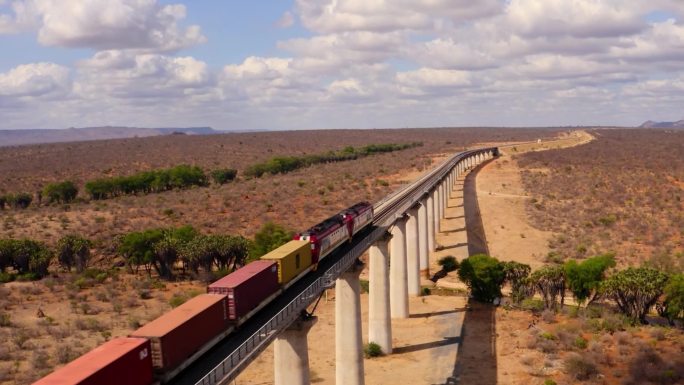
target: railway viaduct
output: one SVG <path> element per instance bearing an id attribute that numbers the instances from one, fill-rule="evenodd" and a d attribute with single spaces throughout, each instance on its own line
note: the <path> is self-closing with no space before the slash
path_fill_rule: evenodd
<path id="1" fill-rule="evenodd" d="M 418 180 L 391 195 L 374 205 L 375 217 L 372 228 L 354 239 L 354 243 L 341 248 L 323 260 L 318 269 L 282 295 L 244 328 L 198 360 L 169 383 L 174 384 L 194 384 L 201 385 L 225 384 L 233 379 L 272 342 L 274 343 L 274 375 L 276 385 L 302 385 L 310 383 L 307 335 L 317 318 L 308 316 L 305 310 L 328 288 L 335 287 L 335 323 L 336 383 L 347 385 L 364 385 L 360 284 L 359 275 L 363 265 L 359 260 L 362 254 L 369 251 L 369 341 L 377 343 L 387 355 L 392 353 L 392 336 L 391 319 L 409 318 L 409 296 L 420 296 L 420 276 L 429 277 L 429 255 L 436 248 L 435 235 L 440 232 L 440 220 L 444 218 L 448 200 L 459 177 L 483 162 L 499 155 L 498 147 L 488 147 L 454 154 Z"/>

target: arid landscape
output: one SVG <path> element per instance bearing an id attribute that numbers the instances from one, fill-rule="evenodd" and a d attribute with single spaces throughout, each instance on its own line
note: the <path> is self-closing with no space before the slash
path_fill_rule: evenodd
<path id="1" fill-rule="evenodd" d="M 499 260 L 523 262 L 535 268 L 567 258 L 580 258 L 614 249 L 619 267 L 647 263 L 681 271 L 681 244 L 676 236 L 668 236 L 668 248 L 646 248 L 638 257 L 626 252 L 625 241 L 633 234 L 620 225 L 605 227 L 616 233 L 595 244 L 583 255 L 577 255 L 577 240 L 593 236 L 592 227 L 578 226 L 566 207 L 590 203 L 585 199 L 566 203 L 571 197 L 587 195 L 583 173 L 602 175 L 603 185 L 612 186 L 630 178 L 608 173 L 609 162 L 580 162 L 588 146 L 605 151 L 607 159 L 628 149 L 643 148 L 644 133 L 632 130 L 577 131 L 557 137 L 558 131 L 500 130 L 483 135 L 450 140 L 446 128 L 406 136 L 406 140 L 422 140 L 421 147 L 344 162 L 313 166 L 291 173 L 238 180 L 222 185 L 95 201 L 82 197 L 69 204 L 49 204 L 2 210 L 3 238 L 30 237 L 51 244 L 63 235 L 76 233 L 93 239 L 94 269 L 69 274 L 54 263 L 49 276 L 34 282 L 13 282 L 2 284 L 2 312 L 0 370 L 1 384 L 27 384 L 111 337 L 122 336 L 205 289 L 205 283 L 196 280 L 164 281 L 143 272 L 131 276 L 116 253 L 116 235 L 133 230 L 190 223 L 206 232 L 236 231 L 250 237 L 266 219 L 294 228 L 302 228 L 296 218 L 308 224 L 359 199 L 375 200 L 421 175 L 446 154 L 468 146 L 501 144 L 502 156 L 483 165 L 456 184 L 437 241 L 440 250 L 431 255 L 431 271 L 438 271 L 437 260 L 450 255 L 462 261 L 471 254 L 473 231 L 483 231 L 488 252 Z M 431 295 L 410 299 L 411 318 L 393 321 L 393 355 L 365 360 L 367 382 L 443 384 L 450 378 L 459 378 L 462 383 L 520 384 L 550 379 L 560 384 L 578 381 L 609 384 L 678 383 L 684 363 L 677 359 L 684 351 L 684 335 L 680 329 L 661 326 L 632 326 L 609 305 L 583 310 L 571 305 L 556 313 L 544 310 L 540 299 L 497 307 L 467 300 L 467 288 L 454 272 L 434 283 L 424 279 L 422 285 L 433 290 Z M 331 343 L 310 345 L 312 383 L 334 384 L 334 291 L 330 292 L 316 310 L 318 321 L 308 338 Z M 662 178 L 670 183 L 662 193 L 627 185 L 624 200 L 635 200 L 651 194 L 670 194 L 665 204 L 675 205 L 657 217 L 669 235 L 677 235 L 677 214 L 677 188 L 682 177 L 676 154 L 681 145 L 681 135 L 659 131 L 662 140 L 650 139 L 652 148 L 674 154 Z M 67 172 L 51 179 L 56 170 L 46 167 L 62 154 L 79 157 L 60 146 L 87 151 L 101 142 L 9 147 L 4 157 L 31 170 L 42 169 L 28 163 L 43 146 L 50 147 L 41 174 L 33 178 L 21 178 L 24 187 L 65 179 Z M 270 348 L 236 380 L 242 384 L 272 384 L 272 352 Z M 215 155 L 197 150 L 197 155 L 169 157 L 167 163 L 153 163 L 156 168 L 202 159 L 209 168 Z M 165 137 L 113 141 L 125 149 L 136 148 L 135 141 L 204 140 L 200 137 Z M 645 164 L 635 162 L 621 170 L 632 174 L 637 166 L 645 176 L 656 174 L 662 164 L 655 161 Z M 267 201 L 276 202 L 284 193 L 303 206 L 293 213 L 290 206 L 259 207 Z M 120 169 L 132 171 L 139 162 L 121 150 Z M 348 145 L 390 142 L 380 133 L 369 142 L 356 138 L 352 130 Z M 574 215 L 603 215 L 622 206 L 615 200 L 615 206 L 604 205 L 603 211 L 582 210 Z M 93 176 L 88 166 L 72 170 L 79 184 Z M 215 166 L 237 165 L 241 171 L 249 164 L 236 156 Z M 319 181 L 325 192 L 306 193 L 309 180 Z M 239 211 L 225 200 L 228 196 L 245 198 Z M 559 245 L 559 234 L 568 234 L 567 229 L 583 230 Z M 366 343 L 367 296 L 362 296 L 364 336 Z M 252 149 L 254 162 L 269 158 L 268 145 L 264 155 Z M 620 221 L 628 221 L 639 212 L 621 212 Z M 530 182 L 530 178 L 565 178 L 560 181 Z M 101 223 L 95 217 L 118 217 L 117 222 Z M 565 177 L 570 163 L 579 181 Z M 224 207 L 214 209 L 207 202 L 223 200 Z M 552 192 L 563 193 L 564 201 L 548 198 Z M 178 217 L 158 213 L 170 207 Z M 5 177 L 6 189 L 17 177 Z M 331 176 L 345 174 L 343 182 Z M 100 224 L 98 233 L 87 231 Z M 544 202 L 542 216 L 537 202 Z M 338 148 L 332 139 L 328 149 Z M 562 182 L 565 189 L 552 190 Z"/>
<path id="2" fill-rule="evenodd" d="M 213 385 L 224 382 L 238 385 L 575 385 L 684 385 L 684 0 L 422 0 L 400 1 L 319 0 L 251 1 L 127 0 L 0 0 L 0 385 Z"/>

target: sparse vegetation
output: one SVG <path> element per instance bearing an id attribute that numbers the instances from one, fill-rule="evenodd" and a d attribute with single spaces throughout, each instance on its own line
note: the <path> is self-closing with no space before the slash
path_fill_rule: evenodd
<path id="1" fill-rule="evenodd" d="M 501 297 L 501 288 L 505 279 L 505 275 L 503 267 L 496 258 L 481 254 L 468 257 L 461 262 L 458 273 L 459 279 L 465 283 L 471 291 L 474 298 L 483 302 L 491 302 L 497 297 Z"/>
<path id="2" fill-rule="evenodd" d="M 366 358 L 372 358 L 381 356 L 384 354 L 381 347 L 377 343 L 373 342 L 368 342 L 364 347 L 364 354 Z"/>

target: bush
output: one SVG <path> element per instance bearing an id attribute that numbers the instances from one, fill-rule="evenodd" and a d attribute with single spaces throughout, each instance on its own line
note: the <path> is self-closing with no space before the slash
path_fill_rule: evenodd
<path id="1" fill-rule="evenodd" d="M 497 259 L 491 257 L 483 254 L 479 254 L 468 257 L 462 261 L 458 273 L 459 279 L 465 283 L 470 289 L 474 298 L 479 301 L 486 302 L 491 302 L 496 298 L 501 296 L 501 287 L 505 279 L 505 275 L 502 266 Z"/>
<path id="2" fill-rule="evenodd" d="M 569 353 L 564 360 L 564 367 L 567 373 L 574 378 L 581 381 L 587 380 L 598 373 L 596 364 L 587 356 L 583 356 L 576 353 Z"/>
<path id="3" fill-rule="evenodd" d="M 90 259 L 90 249 L 92 246 L 92 242 L 82 237 L 75 235 L 67 235 L 60 239 L 57 244 L 57 252 L 59 263 L 69 271 L 74 265 L 79 273 L 85 270 Z"/>
<path id="4" fill-rule="evenodd" d="M 53 255 L 51 251 L 44 243 L 27 239 L 16 240 L 12 239 L 0 239 L 0 271 L 5 268 L 11 266 L 18 272 L 16 279 L 31 280 L 38 279 L 48 274 L 48 268 Z M 1 278 L 10 278 L 4 276 Z"/>
<path id="5" fill-rule="evenodd" d="M 168 169 L 141 172 L 133 175 L 124 177 L 102 178 L 86 182 L 85 187 L 87 193 L 95 200 L 105 199 L 121 195 L 142 194 L 154 193 L 171 190 L 175 188 L 188 188 L 194 186 L 207 186 L 207 178 L 202 169 L 196 166 L 184 165 L 181 165 Z"/>
<path id="6" fill-rule="evenodd" d="M 587 347 L 588 342 L 587 340 L 580 336 L 578 336 L 574 341 L 574 346 L 578 348 L 579 349 L 586 349 Z"/>
<path id="7" fill-rule="evenodd" d="M 0 327 L 10 327 L 11 325 L 11 318 L 10 314 L 6 313 L 2 312 L 4 313 L 0 313 Z"/>
<path id="8" fill-rule="evenodd" d="M 662 292 L 665 294 L 664 307 L 658 312 L 670 321 L 671 325 L 675 319 L 684 319 L 684 274 L 676 274 L 672 276 Z"/>
<path id="9" fill-rule="evenodd" d="M 47 199 L 48 203 L 68 203 L 74 200 L 78 194 L 78 190 L 74 183 L 70 181 L 63 181 L 65 182 L 53 183 L 49 184 L 44 187 L 42 191 L 43 197 Z"/>
<path id="10" fill-rule="evenodd" d="M 364 346 L 364 356 L 367 358 L 372 358 L 381 356 L 384 354 L 381 347 L 377 343 L 373 342 L 370 342 Z"/>
<path id="11" fill-rule="evenodd" d="M 346 147 L 340 151 L 309 155 L 298 157 L 275 157 L 265 162 L 252 165 L 246 168 L 244 172 L 245 177 L 253 178 L 258 178 L 266 174 L 272 174 L 287 173 L 305 167 L 316 164 L 352 160 L 378 153 L 397 151 L 415 147 L 423 145 L 419 142 L 404 144 L 384 144 L 370 145 L 357 149 L 351 146 Z"/>
<path id="12" fill-rule="evenodd" d="M 33 200 L 33 197 L 28 193 L 20 193 L 13 195 L 6 195 L 6 200 L 8 204 L 15 208 L 25 209 L 28 208 Z"/>
<path id="13" fill-rule="evenodd" d="M 604 255 L 596 256 L 579 263 L 573 260 L 568 261 L 564 267 L 567 284 L 578 304 L 582 304 L 587 301 L 590 304 L 597 299 L 601 282 L 605 279 L 605 271 L 609 268 L 615 266 L 614 254 L 606 254 Z"/>
<path id="14" fill-rule="evenodd" d="M 228 182 L 232 181 L 236 178 L 237 174 L 237 170 L 233 169 L 218 169 L 211 172 L 211 176 L 214 182 L 218 184 L 224 184 Z"/>
<path id="15" fill-rule="evenodd" d="M 443 271 L 448 272 L 454 271 L 458 269 L 459 268 L 459 264 L 455 257 L 451 256 L 446 256 L 438 260 L 438 265 L 440 265 L 441 266 Z"/>
<path id="16" fill-rule="evenodd" d="M 169 301 L 169 305 L 173 308 L 175 308 L 181 305 L 186 302 L 188 298 L 185 296 L 176 294 L 171 297 Z"/>

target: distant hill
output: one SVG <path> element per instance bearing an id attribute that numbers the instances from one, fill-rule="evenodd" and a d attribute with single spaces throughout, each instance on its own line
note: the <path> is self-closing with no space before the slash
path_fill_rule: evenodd
<path id="1" fill-rule="evenodd" d="M 32 129 L 10 130 L 0 130 L 0 146 L 8 146 L 30 144 L 65 142 L 83 141 L 140 137 L 146 137 L 175 134 L 198 135 L 206 135 L 222 133 L 210 127 L 170 128 L 153 128 L 121 127 L 105 126 L 103 127 L 69 128 L 67 129 Z"/>
<path id="2" fill-rule="evenodd" d="M 649 120 L 640 125 L 639 128 L 684 128 L 684 120 L 680 120 L 675 122 L 656 122 Z"/>

